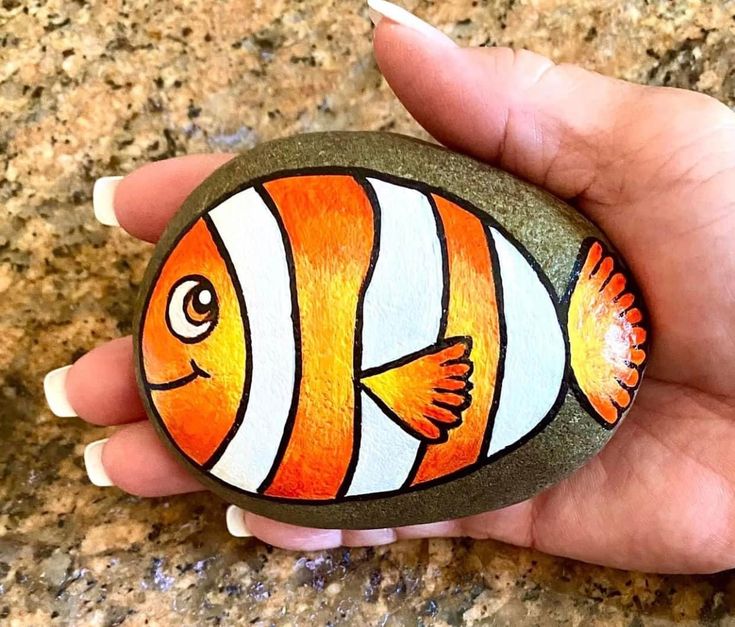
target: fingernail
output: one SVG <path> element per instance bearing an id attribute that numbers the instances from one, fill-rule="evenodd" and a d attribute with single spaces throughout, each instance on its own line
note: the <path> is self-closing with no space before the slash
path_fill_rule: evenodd
<path id="1" fill-rule="evenodd" d="M 114 485 L 104 468 L 102 461 L 103 448 L 110 438 L 106 438 L 91 443 L 87 445 L 84 451 L 84 461 L 87 474 L 89 479 L 93 485 L 100 487 L 109 487 Z"/>
<path id="2" fill-rule="evenodd" d="M 66 378 L 71 367 L 70 365 L 53 370 L 46 374 L 43 384 L 46 401 L 52 413 L 58 417 L 74 417 L 78 415 L 69 402 L 66 390 Z"/>
<path id="3" fill-rule="evenodd" d="M 448 35 L 401 7 L 385 0 L 368 0 L 368 6 L 370 18 L 376 27 L 381 19 L 386 18 L 401 25 L 420 33 L 440 45 L 444 46 L 459 47 Z"/>
<path id="4" fill-rule="evenodd" d="M 119 226 L 115 211 L 114 203 L 115 191 L 123 177 L 121 176 L 108 176 L 97 179 L 94 184 L 93 191 L 93 208 L 96 219 L 102 224 L 110 226 Z"/>
<path id="5" fill-rule="evenodd" d="M 228 532 L 233 536 L 238 538 L 249 537 L 253 535 L 248 528 L 245 522 L 245 511 L 235 505 L 231 505 L 227 508 L 226 515 L 226 524 Z"/>

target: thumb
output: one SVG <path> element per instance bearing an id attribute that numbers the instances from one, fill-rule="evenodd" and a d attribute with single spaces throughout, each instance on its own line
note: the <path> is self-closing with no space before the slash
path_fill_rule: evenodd
<path id="1" fill-rule="evenodd" d="M 557 65 L 539 53 L 505 48 L 460 48 L 445 36 L 432 36 L 426 23 L 418 30 L 415 16 L 405 20 L 403 10 L 379 21 L 374 38 L 375 54 L 382 73 L 402 103 L 422 126 L 443 144 L 504 168 L 564 198 L 575 198 L 589 214 L 598 207 L 631 202 L 652 179 L 661 177 L 661 165 L 668 155 L 661 150 L 661 137 L 672 138 L 667 144 L 672 148 L 691 139 L 692 123 L 704 108 L 730 114 L 725 106 L 706 96 L 681 90 L 646 87 L 607 77 L 569 64 Z"/>

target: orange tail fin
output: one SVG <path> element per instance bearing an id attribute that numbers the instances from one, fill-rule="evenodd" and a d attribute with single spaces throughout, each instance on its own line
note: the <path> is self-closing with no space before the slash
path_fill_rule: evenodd
<path id="1" fill-rule="evenodd" d="M 460 425 L 462 412 L 468 408 L 471 402 L 470 392 L 472 385 L 469 380 L 473 369 L 469 356 L 471 351 L 471 339 L 467 337 L 456 337 L 444 340 L 426 349 L 380 367 L 367 370 L 361 376 L 362 386 L 375 402 L 405 430 L 416 437 L 428 442 L 442 442 L 447 440 L 447 430 Z"/>
<path id="2" fill-rule="evenodd" d="M 626 268 L 599 240 L 589 239 L 584 243 L 574 275 L 576 279 L 570 288 L 568 296 L 568 316 L 567 320 L 572 366 L 579 400 L 604 426 L 611 427 L 618 423 L 632 403 L 648 357 L 648 321 L 641 298 Z"/>

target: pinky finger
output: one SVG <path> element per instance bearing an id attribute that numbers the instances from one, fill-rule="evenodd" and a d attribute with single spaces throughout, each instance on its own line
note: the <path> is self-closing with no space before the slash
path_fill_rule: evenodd
<path id="1" fill-rule="evenodd" d="M 468 534 L 460 520 L 392 528 L 356 530 L 322 529 L 303 527 L 269 519 L 243 510 L 231 505 L 227 512 L 227 527 L 231 535 L 238 537 L 254 536 L 264 542 L 283 549 L 308 551 L 329 549 L 344 546 L 353 547 L 376 546 L 390 544 L 398 540 L 437 537 L 454 537 Z"/>

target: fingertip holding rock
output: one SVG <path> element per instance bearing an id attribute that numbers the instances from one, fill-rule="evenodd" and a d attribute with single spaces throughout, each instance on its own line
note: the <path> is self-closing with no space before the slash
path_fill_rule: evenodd
<path id="1" fill-rule="evenodd" d="M 226 515 L 226 524 L 228 532 L 233 536 L 239 538 L 252 537 L 253 535 L 249 529 L 245 521 L 245 511 L 235 505 L 231 505 L 227 508 Z"/>
<path id="2" fill-rule="evenodd" d="M 106 487 L 115 486 L 107 473 L 103 465 L 102 458 L 103 451 L 105 444 L 109 441 L 109 437 L 91 443 L 87 445 L 84 451 L 84 461 L 87 474 L 89 479 L 93 485 L 100 487 Z"/>
<path id="3" fill-rule="evenodd" d="M 101 223 L 108 226 L 120 226 L 115 211 L 115 192 L 123 176 L 108 176 L 97 179 L 93 188 L 93 208 L 96 219 Z"/>
<path id="4" fill-rule="evenodd" d="M 398 536 L 397 531 L 393 528 L 380 528 L 376 529 L 354 530 L 345 530 L 342 534 L 342 544 L 349 547 L 380 546 L 391 544 L 398 540 Z"/>
<path id="5" fill-rule="evenodd" d="M 47 404 L 54 415 L 58 417 L 76 417 L 77 413 L 71 405 L 68 398 L 66 387 L 67 374 L 72 367 L 69 365 L 50 371 L 44 378 L 44 392 Z"/>
<path id="6" fill-rule="evenodd" d="M 411 29 L 421 34 L 435 43 L 447 47 L 458 47 L 458 44 L 447 35 L 438 29 L 401 7 L 385 0 L 368 0 L 368 7 L 370 18 L 375 26 L 384 18 Z"/>

